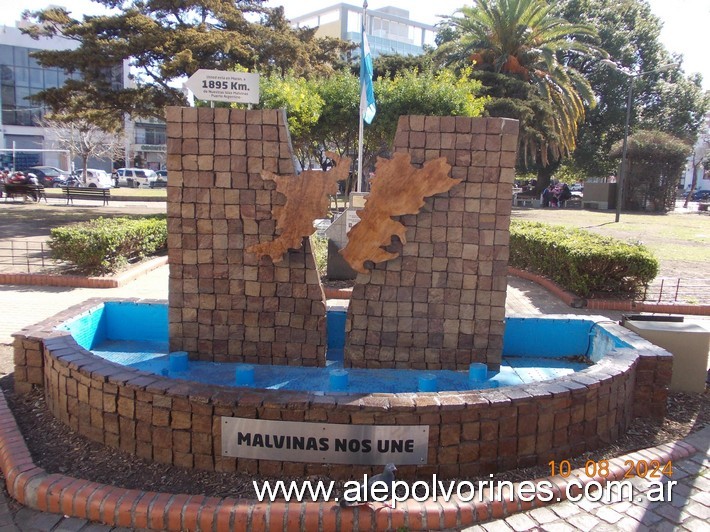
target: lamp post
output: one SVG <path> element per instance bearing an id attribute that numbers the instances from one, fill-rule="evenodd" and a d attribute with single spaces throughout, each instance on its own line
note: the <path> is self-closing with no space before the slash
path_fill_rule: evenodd
<path id="1" fill-rule="evenodd" d="M 604 59 L 601 63 L 614 69 L 626 75 L 629 79 L 629 87 L 627 100 L 626 115 L 622 148 L 622 153 L 621 164 L 617 181 L 615 220 L 618 223 L 620 219 L 623 197 L 623 189 L 625 180 L 626 168 L 626 162 L 629 126 L 632 106 L 633 90 L 634 81 L 648 74 L 662 72 L 678 65 L 680 63 L 670 63 L 662 66 L 656 69 L 635 74 L 623 69 L 616 63 L 610 60 Z"/>

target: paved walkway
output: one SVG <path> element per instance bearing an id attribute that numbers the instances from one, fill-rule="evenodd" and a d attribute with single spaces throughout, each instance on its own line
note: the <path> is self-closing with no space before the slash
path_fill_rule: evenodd
<path id="1" fill-rule="evenodd" d="M 7 309 L 0 323 L 0 344 L 12 342 L 11 334 L 21 329 L 50 317 L 64 309 L 94 297 L 111 298 L 125 298 L 132 297 L 152 299 L 168 299 L 168 268 L 167 264 L 122 287 L 111 289 L 90 289 L 84 288 L 0 285 L 0 308 Z"/>
<path id="2" fill-rule="evenodd" d="M 658 532 L 685 530 L 696 532 L 710 531 L 710 426 L 684 440 L 698 449 L 705 450 L 673 463 L 673 476 L 663 480 L 664 502 L 654 501 L 655 495 L 650 494 L 657 482 L 637 477 L 629 481 L 635 486 L 635 496 L 630 500 L 615 500 L 608 502 L 592 502 L 584 500 L 575 503 L 568 501 L 518 514 L 502 519 L 465 529 L 465 532 L 500 532 L 536 530 L 555 532 L 600 532 L 621 530 L 626 531 L 648 530 Z M 677 483 L 671 485 L 670 480 Z"/>
<path id="3" fill-rule="evenodd" d="M 675 530 L 684 529 L 699 532 L 710 529 L 710 427 L 688 438 L 689 443 L 701 452 L 675 462 L 672 480 L 679 483 L 672 488 L 672 500 L 666 503 L 650 502 L 645 495 L 650 486 L 644 479 L 635 479 L 639 496 L 630 502 L 593 503 L 587 502 L 572 503 L 568 501 L 522 513 L 467 529 L 472 531 L 545 530 L 553 531 L 626 530 Z M 67 307 L 93 297 L 134 297 L 154 299 L 167 299 L 168 287 L 168 267 L 164 266 L 123 287 L 114 289 L 93 289 L 15 286 L 0 286 L 0 308 L 6 309 L 0 325 L 0 344 L 10 344 L 12 333 L 51 316 Z M 0 493 L 0 532 L 13 530 L 28 531 L 117 531 L 125 529 L 91 523 L 83 519 L 67 518 L 61 515 L 40 512 L 21 507 Z M 529 281 L 510 277 L 506 312 L 510 315 L 576 314 L 597 315 L 601 312 L 571 309 L 544 289 Z M 607 318 L 620 319 L 620 312 L 606 312 Z M 6 367 L 9 361 L 5 360 L 1 365 Z"/>
<path id="4" fill-rule="evenodd" d="M 152 299 L 168 299 L 168 266 L 163 266 L 123 287 L 112 289 L 90 289 L 82 288 L 0 285 L 0 308 L 8 309 L 0 323 L 0 344 L 12 342 L 11 334 L 23 328 L 48 318 L 66 308 L 94 297 L 115 298 L 134 297 Z M 575 314 L 598 315 L 600 311 L 589 311 L 570 308 L 535 283 L 510 276 L 506 307 L 508 315 L 515 314 L 537 315 L 550 314 Z M 620 318 L 621 312 L 606 312 L 607 317 L 614 319 Z"/>

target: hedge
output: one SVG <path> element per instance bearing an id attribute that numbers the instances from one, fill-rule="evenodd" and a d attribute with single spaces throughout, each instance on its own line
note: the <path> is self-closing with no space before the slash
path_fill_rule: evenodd
<path id="1" fill-rule="evenodd" d="M 90 275 L 101 275 L 114 272 L 130 262 L 158 252 L 167 248 L 167 223 L 164 216 L 141 218 L 102 218 L 52 229 L 49 243 L 54 259 L 72 263 L 80 272 Z"/>
<path id="2" fill-rule="evenodd" d="M 600 294 L 628 297 L 638 294 L 658 274 L 659 262 L 644 245 L 626 243 L 615 239 L 594 234 L 580 229 L 514 220 L 510 229 L 510 266 L 544 275 L 564 288 L 582 297 L 587 297 Z"/>

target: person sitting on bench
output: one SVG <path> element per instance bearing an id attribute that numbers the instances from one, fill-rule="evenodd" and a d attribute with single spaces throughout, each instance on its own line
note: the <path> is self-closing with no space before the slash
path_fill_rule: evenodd
<path id="1" fill-rule="evenodd" d="M 39 185 L 39 181 L 36 175 L 32 173 L 27 173 L 27 184 L 33 187 L 30 192 L 30 194 L 35 202 L 38 202 L 40 198 L 36 187 Z"/>

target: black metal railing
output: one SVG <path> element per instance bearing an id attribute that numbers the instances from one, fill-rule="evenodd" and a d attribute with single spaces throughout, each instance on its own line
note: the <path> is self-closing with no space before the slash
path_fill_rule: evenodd
<path id="1" fill-rule="evenodd" d="M 52 259 L 51 254 L 51 250 L 46 242 L 42 242 L 19 240 L 5 240 L 0 242 L 0 271 L 9 272 L 35 273 L 50 267 L 56 266 L 57 262 Z"/>
<path id="2" fill-rule="evenodd" d="M 701 304 L 705 305 L 710 303 L 710 279 L 700 278 L 656 278 L 645 290 L 643 296 L 643 301 L 661 303 Z"/>

